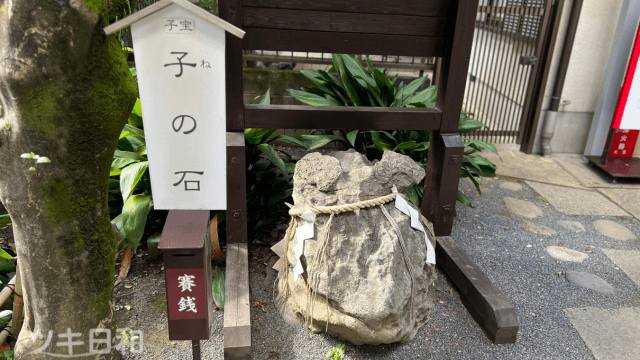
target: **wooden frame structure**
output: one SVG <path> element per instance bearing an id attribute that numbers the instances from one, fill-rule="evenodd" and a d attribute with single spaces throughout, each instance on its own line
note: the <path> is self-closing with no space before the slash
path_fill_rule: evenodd
<path id="1" fill-rule="evenodd" d="M 247 245 L 246 168 L 242 133 L 245 128 L 313 129 L 318 128 L 376 130 L 432 130 L 422 209 L 423 215 L 433 223 L 436 236 L 447 236 L 451 234 L 464 146 L 457 132 L 471 50 L 478 0 L 398 0 L 394 1 L 372 0 L 220 0 L 219 9 L 221 18 L 247 32 L 243 40 L 226 33 L 226 101 L 228 144 L 228 213 L 227 220 L 228 247 L 226 299 L 224 338 L 225 359 L 248 359 L 251 343 L 248 284 Z M 442 65 L 437 85 L 439 89 L 435 109 L 426 109 L 360 107 L 319 107 L 276 105 L 244 105 L 243 100 L 243 76 L 242 49 L 344 53 L 393 54 L 432 57 L 441 57 Z M 518 327 L 514 309 L 506 298 L 500 299 L 501 309 L 492 308 L 496 299 L 503 295 L 452 240 L 444 248 L 439 240 L 438 260 L 447 263 L 446 270 L 466 297 L 470 312 L 494 342 L 514 342 Z M 502 314 L 508 314 L 511 321 L 501 321 Z"/>

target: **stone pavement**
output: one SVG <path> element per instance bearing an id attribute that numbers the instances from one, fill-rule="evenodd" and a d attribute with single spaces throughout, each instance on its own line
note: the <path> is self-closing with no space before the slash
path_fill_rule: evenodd
<path id="1" fill-rule="evenodd" d="M 505 215 L 522 218 L 522 226 L 525 231 L 544 236 L 540 242 L 551 243 L 558 230 L 574 232 L 574 246 L 549 246 L 544 249 L 558 263 L 566 263 L 567 269 L 559 272 L 558 277 L 564 277 L 567 286 L 579 291 L 579 301 L 568 301 L 564 304 L 548 304 L 553 307 L 561 307 L 572 325 L 596 360 L 640 359 L 640 245 L 638 237 L 638 221 L 640 217 L 640 180 L 624 180 L 615 184 L 597 169 L 588 165 L 580 155 L 555 155 L 550 159 L 520 153 L 516 145 L 502 144 L 498 147 L 499 156 L 486 152 L 482 153 L 497 165 L 497 179 L 508 179 L 500 182 L 499 188 L 512 190 L 510 196 L 503 197 L 502 201 L 507 210 Z M 557 216 L 568 216 L 573 219 L 557 221 L 555 228 L 534 222 L 542 215 L 542 208 L 549 208 L 557 212 Z M 523 199 L 517 195 L 521 190 L 521 183 L 527 184 L 538 195 L 537 199 Z M 486 183 L 492 182 L 484 180 L 486 190 L 493 191 Z M 631 286 L 627 280 L 631 280 L 636 286 Z M 572 262 L 583 266 L 570 266 Z M 626 297 L 628 301 L 616 301 Z M 595 237 L 587 236 L 595 232 Z M 555 215 L 548 211 L 544 214 Z"/>

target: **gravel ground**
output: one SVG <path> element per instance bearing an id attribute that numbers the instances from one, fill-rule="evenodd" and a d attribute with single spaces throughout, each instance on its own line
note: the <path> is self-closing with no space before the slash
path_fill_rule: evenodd
<path id="1" fill-rule="evenodd" d="M 469 182 L 461 182 L 461 189 L 476 207 L 471 209 L 459 203 L 452 236 L 516 307 L 520 326 L 517 344 L 493 345 L 461 304 L 458 290 L 439 267 L 435 290 L 438 300 L 431 318 L 411 343 L 374 346 L 345 344 L 345 359 L 529 359 L 593 359 L 592 355 L 562 309 L 592 306 L 610 310 L 626 307 L 640 307 L 640 294 L 637 287 L 600 249 L 640 250 L 640 240 L 618 241 L 606 237 L 594 230 L 593 221 L 604 218 L 624 225 L 636 234 L 640 234 L 640 223 L 633 218 L 590 216 L 566 216 L 554 210 L 552 206 L 538 199 L 539 195 L 522 182 L 523 191 L 515 192 L 500 188 L 499 184 L 510 179 L 487 179 L 482 183 L 483 195 L 478 195 Z M 323 359 L 329 350 L 344 342 L 325 334 L 314 334 L 307 338 L 301 325 L 287 325 L 272 304 L 272 281 L 265 282 L 265 266 L 258 263 L 250 267 L 251 301 L 267 301 L 266 312 L 256 308 L 251 309 L 252 327 L 253 359 L 312 359 Z M 120 320 L 127 325 L 133 315 L 137 316 L 137 325 L 145 331 L 145 347 L 149 353 L 139 356 L 124 356 L 131 359 L 190 359 L 190 342 L 167 342 L 163 345 L 158 339 L 166 335 L 166 308 L 151 307 L 149 302 L 161 302 L 165 291 L 158 286 L 154 299 L 146 295 L 150 287 L 126 300 L 133 303 L 133 308 Z M 512 217 L 501 200 L 508 196 L 532 202 L 542 209 L 544 216 L 529 220 L 550 227 L 558 232 L 552 237 L 526 232 L 520 218 Z M 570 269 L 595 274 L 616 288 L 614 294 L 604 294 L 569 284 L 559 272 Z M 218 314 L 214 314 L 215 320 L 211 339 L 203 343 L 203 359 L 222 359 L 222 318 Z M 587 253 L 590 257 L 581 263 L 557 261 L 543 249 L 553 244 Z M 585 226 L 586 232 L 576 233 L 557 225 L 560 220 L 578 221 Z M 140 283 L 153 280 L 162 284 L 163 273 L 139 279 Z"/>

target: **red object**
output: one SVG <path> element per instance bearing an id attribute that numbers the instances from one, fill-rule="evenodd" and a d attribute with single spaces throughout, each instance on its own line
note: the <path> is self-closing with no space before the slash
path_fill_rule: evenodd
<path id="1" fill-rule="evenodd" d="M 613 136 L 613 138 L 609 152 L 609 156 L 614 157 L 632 157 L 635 149 L 640 130 L 632 130 L 618 129 Z"/>
<path id="2" fill-rule="evenodd" d="M 632 51 L 627 68 L 621 90 L 613 117 L 612 128 L 615 129 L 619 129 L 627 102 L 637 67 L 640 56 L 640 27 L 638 27 Z"/>
<path id="3" fill-rule="evenodd" d="M 206 282 L 205 269 L 166 269 L 166 277 L 168 312 L 169 320 L 180 319 L 202 319 L 207 318 L 207 286 Z"/>

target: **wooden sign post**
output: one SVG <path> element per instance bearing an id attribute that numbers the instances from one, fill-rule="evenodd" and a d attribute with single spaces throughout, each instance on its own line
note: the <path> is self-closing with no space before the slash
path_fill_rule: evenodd
<path id="1" fill-rule="evenodd" d="M 170 340 L 193 340 L 193 359 L 200 359 L 199 341 L 210 337 L 212 304 L 211 287 L 211 262 L 208 239 L 209 210 L 227 210 L 227 150 L 225 82 L 225 52 L 226 32 L 242 39 L 244 32 L 205 10 L 185 0 L 162 0 L 105 28 L 105 33 L 110 34 L 130 26 L 132 34 L 153 195 L 154 209 L 170 209 L 159 247 L 165 249 L 165 257 L 169 335 Z"/>

